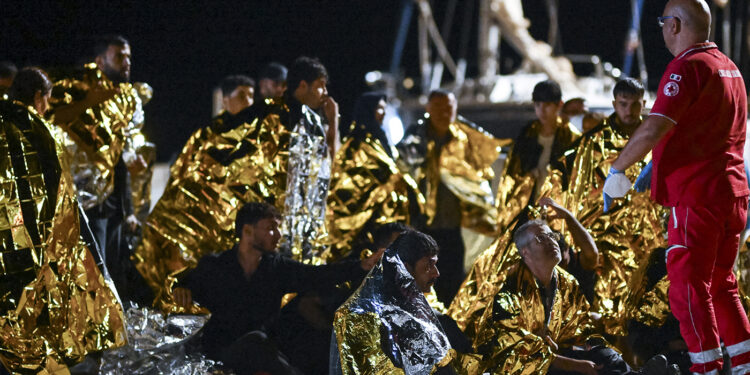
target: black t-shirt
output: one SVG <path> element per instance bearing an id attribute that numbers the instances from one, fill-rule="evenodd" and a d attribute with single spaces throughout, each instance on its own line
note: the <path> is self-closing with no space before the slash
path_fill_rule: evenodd
<path id="1" fill-rule="evenodd" d="M 359 260 L 321 266 L 311 266 L 284 257 L 277 253 L 267 253 L 263 255 L 257 269 L 248 280 L 237 258 L 237 248 L 202 258 L 197 267 L 179 285 L 190 289 L 194 300 L 210 310 L 212 315 L 204 328 L 202 343 L 204 351 L 211 356 L 218 354 L 221 348 L 227 346 L 247 332 L 258 330 L 270 331 L 279 314 L 282 297 L 290 292 L 304 292 L 312 289 L 335 284 L 360 277 L 366 272 L 361 269 Z"/>

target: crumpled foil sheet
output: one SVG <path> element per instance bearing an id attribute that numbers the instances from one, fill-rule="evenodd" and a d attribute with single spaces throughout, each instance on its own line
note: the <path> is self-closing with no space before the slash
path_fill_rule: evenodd
<path id="1" fill-rule="evenodd" d="M 414 217 L 422 214 L 425 199 L 420 192 L 415 181 L 408 174 L 402 174 L 393 158 L 388 155 L 384 147 L 377 138 L 369 136 L 361 140 L 352 138 L 345 141 L 337 153 L 334 162 L 329 196 L 328 194 L 326 225 L 329 233 L 327 241 L 330 246 L 321 256 L 327 263 L 347 257 L 354 248 L 363 248 L 373 242 L 373 231 L 383 224 L 394 222 L 400 222 L 409 225 Z"/>
<path id="2" fill-rule="evenodd" d="M 439 322 L 427 300 L 417 287 L 414 280 L 394 250 L 388 249 L 379 264 L 372 270 L 363 283 L 347 302 L 337 310 L 334 320 L 334 329 L 341 370 L 344 375 L 355 374 L 431 374 L 437 365 L 448 365 L 444 360 L 449 356 L 455 357 L 456 369 L 461 374 L 479 370 L 476 365 L 472 365 L 471 357 L 462 357 L 452 350 Z"/>
<path id="3" fill-rule="evenodd" d="M 460 117 L 450 125 L 451 140 L 443 146 L 438 157 L 434 141 L 427 138 L 428 117 L 417 121 L 415 133 L 407 135 L 397 146 L 400 157 L 400 168 L 414 178 L 422 188 L 426 199 L 425 210 L 428 225 L 433 222 L 436 212 L 438 187 L 441 182 L 461 201 L 462 227 L 492 236 L 497 233 L 498 212 L 492 194 L 490 184 L 494 177 L 492 165 L 500 155 L 501 147 L 511 144 L 512 140 L 495 138 L 480 127 Z"/>
<path id="4" fill-rule="evenodd" d="M 97 68 L 95 63 L 85 64 L 83 73 L 79 76 L 60 79 L 54 83 L 50 102 L 53 122 L 55 109 L 84 99 L 90 87 L 100 86 L 107 89 L 119 88 L 119 92 L 113 98 L 87 110 L 77 119 L 66 125 L 65 132 L 67 136 L 65 141 L 66 149 L 70 156 L 72 172 L 76 184 L 79 200 L 86 210 L 101 204 L 114 190 L 114 169 L 126 146 L 126 132 L 129 127 L 136 127 L 130 123 L 134 120 L 142 122 L 143 116 L 133 118 L 136 113 L 142 113 L 141 99 L 133 85 L 129 83 L 114 84 Z"/>
<path id="5" fill-rule="evenodd" d="M 229 374 L 226 369 L 220 368 L 221 363 L 207 358 L 199 353 L 187 353 L 185 346 L 186 342 L 195 336 L 207 321 L 209 317 L 205 315 L 171 315 L 166 317 L 161 313 L 153 309 L 132 306 L 126 314 L 129 342 L 127 346 L 118 349 L 105 352 L 102 358 L 99 371 L 101 375 L 132 374 L 136 375 L 159 374 L 193 375 L 204 374 Z"/>
<path id="6" fill-rule="evenodd" d="M 589 306 L 574 277 L 560 268 L 556 268 L 557 278 L 557 290 L 551 310 L 549 323 L 545 324 L 544 304 L 535 278 L 526 265 L 519 262 L 508 265 L 511 270 L 505 284 L 485 311 L 480 322 L 481 328 L 473 344 L 483 356 L 482 368 L 494 374 L 545 374 L 554 359 L 555 349 L 548 344 L 544 338 L 547 334 L 560 348 L 567 348 L 584 343 L 594 328 L 589 315 Z"/>
<path id="7" fill-rule="evenodd" d="M 603 212 L 602 188 L 610 167 L 629 139 L 626 134 L 619 132 L 614 114 L 582 138 L 574 154 L 568 154 L 565 161 L 569 184 L 559 201 L 573 213 L 594 238 L 599 251 L 599 265 L 595 288 L 595 299 L 591 309 L 602 314 L 605 329 L 609 334 L 624 335 L 625 310 L 639 309 L 634 306 L 626 306 L 626 302 L 639 304 L 642 300 L 628 295 L 645 295 L 647 291 L 638 289 L 646 284 L 632 278 L 639 266 L 648 263 L 649 256 L 655 249 L 666 247 L 666 219 L 668 212 L 665 208 L 651 200 L 649 191 L 641 193 L 631 190 L 625 198 L 615 200 L 608 213 Z M 631 181 L 635 181 L 641 169 L 651 160 L 649 156 L 625 170 L 625 174 Z M 636 316 L 639 321 L 650 321 L 657 317 Z M 664 300 L 658 306 L 668 309 L 668 301 Z M 545 186 L 542 190 L 555 190 Z"/>
<path id="8" fill-rule="evenodd" d="M 187 142 L 177 160 L 170 170 L 171 175 L 164 193 L 144 223 L 142 240 L 132 258 L 137 268 L 155 292 L 156 296 L 155 304 L 166 312 L 186 312 L 175 304 L 172 297 L 172 287 L 182 273 L 194 268 L 203 255 L 222 252 L 235 245 L 234 222 L 237 211 L 246 202 L 270 202 L 278 207 L 284 201 L 289 134 L 281 123 L 278 113 L 285 108 L 272 105 L 258 113 L 251 110 L 241 112 L 237 116 L 219 115 L 210 125 L 195 132 Z M 205 309 L 194 306 L 189 313 L 206 313 Z"/>
<path id="9" fill-rule="evenodd" d="M 323 241 L 327 235 L 325 222 L 326 206 L 331 175 L 331 160 L 325 138 L 307 132 L 310 127 L 305 122 L 315 121 L 319 123 L 319 118 L 309 107 L 302 105 L 302 111 L 303 115 L 290 137 L 289 146 L 286 193 L 283 214 L 281 231 L 283 238 L 280 246 L 283 252 L 288 254 L 294 259 L 314 264 L 321 264 L 320 255 L 324 250 Z"/>
<path id="10" fill-rule="evenodd" d="M 541 181 L 531 172 L 524 173 L 521 164 L 520 152 L 525 152 L 525 150 L 515 148 L 509 153 L 497 191 L 495 201 L 498 212 L 498 224 L 500 233 L 514 229 L 514 226 L 522 216 L 527 214 L 526 209 L 529 205 L 534 205 L 542 195 L 536 196 L 545 181 Z M 564 123 L 559 116 L 557 120 L 558 129 L 555 134 L 555 141 L 552 147 L 554 153 L 558 148 L 563 150 L 575 147 L 575 142 L 580 138 L 580 133 L 569 123 Z M 538 137 L 542 124 L 536 119 L 526 131 L 526 137 L 532 139 Z M 564 185 L 554 186 L 560 190 L 564 190 Z M 549 164 L 554 164 L 554 160 Z"/>
<path id="11" fill-rule="evenodd" d="M 0 354 L 4 366 L 14 373 L 29 374 L 66 372 L 65 367 L 79 362 L 86 354 L 125 345 L 126 336 L 122 309 L 112 283 L 104 275 L 107 269 L 97 267 L 98 254 L 92 254 L 82 238 L 75 189 L 62 145 L 53 135 L 53 126 L 42 119 L 33 109 L 7 101 L 0 101 L 0 178 L 2 210 L 0 231 L 3 235 L 0 268 Z"/>
<path id="12" fill-rule="evenodd" d="M 608 334 L 624 335 L 625 319 L 633 319 L 646 324 L 660 324 L 669 310 L 666 292 L 669 283 L 665 280 L 654 284 L 647 276 L 646 266 L 652 250 L 666 246 L 665 209 L 651 201 L 648 192 L 638 193 L 631 191 L 625 198 L 616 200 L 608 213 L 603 213 L 601 192 L 609 167 L 627 142 L 627 137 L 610 126 L 613 116 L 582 138 L 576 147 L 565 153 L 558 164 L 565 171 L 551 170 L 540 189 L 540 196 L 549 196 L 570 210 L 591 234 L 595 240 L 600 254 L 600 264 L 595 289 L 595 300 L 591 310 L 603 314 L 604 328 Z M 475 262 L 449 309 L 449 313 L 470 338 L 480 329 L 478 320 L 504 282 L 507 271 L 505 265 L 519 257 L 510 237 L 522 214 L 534 219 L 540 215 L 533 202 L 528 201 L 533 192 L 535 182 L 528 176 L 509 176 L 505 175 L 498 192 L 498 201 L 505 204 L 515 216 L 501 217 L 501 227 L 505 226 L 503 233 Z M 647 160 L 628 168 L 626 175 L 634 182 Z M 564 227 L 555 228 L 565 233 Z M 640 266 L 645 268 L 636 273 Z M 573 245 L 569 237 L 567 243 Z"/>
<path id="13" fill-rule="evenodd" d="M 131 193 L 135 216 L 141 221 L 144 221 L 149 213 L 151 201 L 151 182 L 156 161 L 156 147 L 154 143 L 147 141 L 145 136 L 142 131 L 145 119 L 145 115 L 142 107 L 148 103 L 153 96 L 153 88 L 146 83 L 140 82 L 135 82 L 133 86 L 142 104 L 143 105 L 137 107 L 132 119 L 129 123 L 126 132 L 126 145 L 125 149 L 129 151 L 134 155 L 141 156 L 146 163 L 147 167 L 143 170 L 136 174 L 130 173 Z"/>
<path id="14" fill-rule="evenodd" d="M 509 269 L 508 265 L 520 258 L 512 240 L 512 233 L 508 231 L 499 237 L 480 255 L 476 259 L 448 309 L 448 313 L 456 322 L 458 326 L 469 339 L 474 339 L 481 328 L 478 324 L 485 311 L 502 286 Z"/>

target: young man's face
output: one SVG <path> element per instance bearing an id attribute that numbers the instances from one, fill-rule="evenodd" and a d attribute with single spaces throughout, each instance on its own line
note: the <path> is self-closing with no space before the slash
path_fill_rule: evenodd
<path id="1" fill-rule="evenodd" d="M 251 106 L 254 100 L 254 88 L 251 86 L 237 86 L 230 95 L 226 96 L 222 99 L 225 110 L 234 115 Z"/>
<path id="2" fill-rule="evenodd" d="M 38 114 L 42 116 L 48 111 L 49 107 L 49 100 L 51 97 L 51 91 L 45 94 L 44 95 L 41 90 L 36 92 L 34 99 L 34 107 Z"/>
<path id="3" fill-rule="evenodd" d="M 252 242 L 254 248 L 262 252 L 272 253 L 277 251 L 277 246 L 280 239 L 280 234 L 279 230 L 280 220 L 275 218 L 267 218 L 260 220 L 253 225 L 246 224 L 247 227 L 251 227 L 250 233 Z"/>
<path id="4" fill-rule="evenodd" d="M 260 93 L 263 98 L 278 98 L 282 96 L 286 88 L 286 83 L 282 81 L 275 81 L 271 79 L 265 78 L 259 81 L 259 87 Z"/>
<path id="5" fill-rule="evenodd" d="M 534 107 L 536 116 L 539 121 L 545 124 L 551 124 L 556 123 L 559 111 L 560 111 L 562 104 L 561 102 L 534 102 Z"/>
<path id="6" fill-rule="evenodd" d="M 452 93 L 448 95 L 437 95 L 430 99 L 426 107 L 426 111 L 429 115 L 430 121 L 430 125 L 438 130 L 446 131 L 452 122 L 454 122 L 457 116 L 457 102 L 455 97 Z"/>
<path id="7" fill-rule="evenodd" d="M 299 87 L 301 94 L 299 98 L 302 103 L 315 110 L 319 109 L 327 98 L 327 79 L 322 77 L 312 82 L 309 82 L 302 80 Z"/>
<path id="8" fill-rule="evenodd" d="M 413 267 L 407 264 L 406 263 L 406 268 L 414 278 L 417 286 L 424 293 L 429 292 L 432 286 L 433 286 L 440 274 L 436 266 L 438 259 L 438 255 L 432 256 L 425 256 L 416 261 Z"/>
<path id="9" fill-rule="evenodd" d="M 640 116 L 645 103 L 642 97 L 627 95 L 617 95 L 612 103 L 617 117 L 622 124 L 628 126 L 634 126 L 638 124 L 640 120 Z"/>
<path id="10" fill-rule="evenodd" d="M 116 83 L 129 82 L 130 78 L 131 60 L 131 52 L 129 44 L 126 44 L 122 46 L 114 45 L 109 45 L 105 53 L 97 57 L 96 60 L 97 65 L 109 79 Z"/>

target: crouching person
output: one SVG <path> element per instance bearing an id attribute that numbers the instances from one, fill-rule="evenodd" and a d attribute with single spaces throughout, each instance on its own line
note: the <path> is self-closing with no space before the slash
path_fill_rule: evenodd
<path id="1" fill-rule="evenodd" d="M 423 294 L 429 292 L 440 274 L 436 266 L 438 259 L 438 247 L 433 237 L 417 231 L 409 230 L 404 232 L 390 245 L 381 262 L 368 276 L 361 286 L 348 301 L 337 310 L 334 322 L 335 337 L 332 343 L 332 358 L 338 358 L 332 362 L 331 374 L 368 374 L 377 373 L 400 374 L 475 374 L 478 369 L 478 362 L 474 356 L 461 353 L 471 351 L 470 343 L 450 318 L 434 311 Z"/>
<path id="2" fill-rule="evenodd" d="M 588 337 L 594 328 L 589 313 L 589 305 L 574 277 L 558 266 L 561 260 L 561 252 L 557 241 L 559 234 L 553 232 L 543 220 L 532 220 L 519 227 L 513 237 L 521 258 L 511 269 L 505 283 L 481 319 L 475 344 L 483 359 L 483 366 L 489 373 L 516 374 L 623 374 L 670 374 L 665 357 L 657 356 L 648 361 L 640 371 L 633 371 L 616 351 L 606 346 L 604 340 Z"/>
<path id="3" fill-rule="evenodd" d="M 334 285 L 350 280 L 359 280 L 377 263 L 382 252 L 365 259 L 320 266 L 307 265 L 281 256 L 277 251 L 280 234 L 278 228 L 281 216 L 274 207 L 264 203 L 248 203 L 240 209 L 235 220 L 235 232 L 239 241 L 231 250 L 206 256 L 200 260 L 197 267 L 180 282 L 175 290 L 175 300 L 183 306 L 190 306 L 193 300 L 208 308 L 212 315 L 204 327 L 201 342 L 202 350 L 208 357 L 219 360 L 239 374 L 254 374 L 259 371 L 274 374 L 295 374 L 300 372 L 291 366 L 286 356 L 277 348 L 273 334 L 281 306 L 282 297 L 286 294 Z"/>

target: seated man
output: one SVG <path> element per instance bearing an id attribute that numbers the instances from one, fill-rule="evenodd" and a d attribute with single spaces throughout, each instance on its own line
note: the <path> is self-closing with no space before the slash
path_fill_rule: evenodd
<path id="1" fill-rule="evenodd" d="M 454 351 L 465 352 L 471 351 L 471 346 L 453 321 L 448 316 L 441 316 L 431 308 L 424 294 L 430 291 L 440 274 L 436 266 L 438 259 L 438 246 L 432 237 L 417 231 L 410 230 L 403 233 L 391 244 L 380 266 L 373 270 L 365 281 L 350 299 L 337 310 L 334 322 L 335 339 L 332 346 L 332 358 L 339 358 L 338 363 L 332 363 L 333 373 L 407 373 L 460 373 L 473 358 L 457 355 Z"/>
<path id="2" fill-rule="evenodd" d="M 571 275 L 557 266 L 562 259 L 558 241 L 559 237 L 542 220 L 532 220 L 518 228 L 513 238 L 522 260 L 513 265 L 504 285 L 482 318 L 485 322 L 477 337 L 476 346 L 483 355 L 485 371 L 508 374 L 532 373 L 625 374 L 669 374 L 665 357 L 655 356 L 638 372 L 633 372 L 618 353 L 602 344 L 604 340 L 586 340 L 593 327 L 589 315 L 589 305 L 580 290 L 579 285 Z M 583 350 L 575 345 L 586 346 Z"/>
<path id="3" fill-rule="evenodd" d="M 291 300 L 281 311 L 278 327 L 273 333 L 282 352 L 286 353 L 292 365 L 311 374 L 320 374 L 327 373 L 329 368 L 329 350 L 333 323 L 335 311 L 344 303 L 359 285 L 354 283 L 345 284 L 313 290 L 300 294 Z M 370 250 L 376 253 L 385 250 L 401 233 L 411 228 L 398 222 L 391 222 L 380 226 L 374 230 L 372 243 L 368 244 L 367 249 L 354 249 L 350 257 L 361 259 L 360 253 L 366 250 Z"/>
<path id="4" fill-rule="evenodd" d="M 197 267 L 182 280 L 174 292 L 176 301 L 183 306 L 190 306 L 193 299 L 209 309 L 212 315 L 205 327 L 202 338 L 202 349 L 209 357 L 222 361 L 240 374 L 266 371 L 275 374 L 288 374 L 296 372 L 266 334 L 271 332 L 279 314 L 283 295 L 293 292 L 303 292 L 312 288 L 335 284 L 363 277 L 377 262 L 382 252 L 365 259 L 321 266 L 310 266 L 280 256 L 277 252 L 277 246 L 280 236 L 278 229 L 280 215 L 274 207 L 264 203 L 248 203 L 239 210 L 235 223 L 235 231 L 239 241 L 233 249 L 203 257 Z"/>

